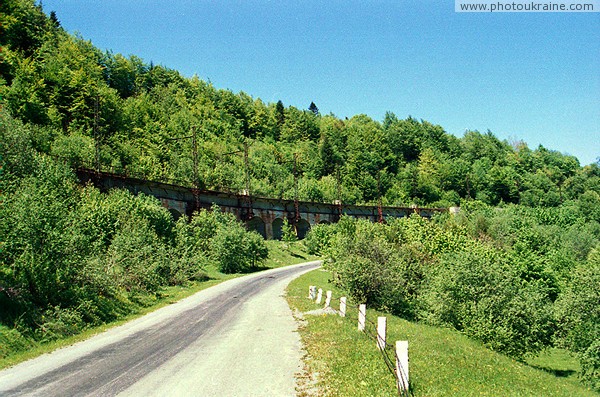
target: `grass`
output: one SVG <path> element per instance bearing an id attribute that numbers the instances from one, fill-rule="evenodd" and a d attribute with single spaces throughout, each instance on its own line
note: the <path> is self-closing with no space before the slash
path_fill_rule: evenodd
<path id="1" fill-rule="evenodd" d="M 266 243 L 269 250 L 269 256 L 263 265 L 269 268 L 275 268 L 293 264 L 305 262 L 319 259 L 317 256 L 311 255 L 306 252 L 306 248 L 302 242 L 300 241 L 290 243 L 274 240 L 267 240 Z"/>
<path id="2" fill-rule="evenodd" d="M 562 396 L 566 397 L 599 395 L 577 382 L 577 364 L 564 351 L 554 349 L 530 360 L 528 364 L 518 362 L 493 351 L 455 331 L 406 321 L 397 317 L 387 315 L 388 343 L 393 344 L 397 340 L 409 340 L 409 350 L 411 391 L 417 396 Z M 355 321 L 334 315 L 320 316 L 305 315 L 300 334 L 307 352 L 306 363 L 306 372 L 301 379 L 301 395 L 336 396 L 390 396 L 397 395 L 394 378 L 385 365 L 373 341 L 358 330 Z M 329 282 L 330 274 L 318 269 L 293 281 L 288 288 L 288 300 L 292 308 L 302 313 L 319 307 L 307 298 L 309 284 L 334 292 L 334 297 L 342 296 L 341 292 Z M 385 314 L 368 309 L 367 317 L 376 322 L 376 317 Z M 351 308 L 348 317 L 357 317 L 357 309 Z M 309 382 L 312 376 L 314 383 Z"/>
<path id="3" fill-rule="evenodd" d="M 55 350 L 78 342 L 142 316 L 194 294 L 200 291 L 218 284 L 227 280 L 241 276 L 243 274 L 224 274 L 220 272 L 214 266 L 210 266 L 205 270 L 209 279 L 205 281 L 198 281 L 190 282 L 186 285 L 166 287 L 161 291 L 160 296 L 147 302 L 133 313 L 123 317 L 113 322 L 87 328 L 79 334 L 44 343 L 36 342 L 29 338 L 23 340 L 24 350 L 12 352 L 0 358 L 0 369 L 6 368 Z M 287 245 L 279 241 L 266 241 L 269 251 L 269 257 L 257 270 L 262 270 L 280 267 L 312 260 L 317 258 L 306 254 L 304 246 L 300 241 Z M 4 326 L 0 326 L 0 344 L 2 340 L 2 334 L 7 335 L 11 330 Z M 0 346 L 0 352 L 4 350 Z"/>
<path id="4" fill-rule="evenodd" d="M 526 360 L 528 365 L 534 368 L 545 371 L 554 375 L 557 377 L 568 379 L 574 383 L 578 383 L 578 375 L 580 371 L 580 366 L 578 360 L 571 354 L 567 351 L 562 349 L 552 348 L 543 352 L 539 355 L 535 357 L 530 357 Z"/>

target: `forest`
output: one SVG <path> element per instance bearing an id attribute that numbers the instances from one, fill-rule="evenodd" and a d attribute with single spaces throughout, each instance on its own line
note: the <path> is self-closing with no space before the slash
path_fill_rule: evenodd
<path id="1" fill-rule="evenodd" d="M 600 253 L 600 163 L 582 166 L 576 157 L 543 147 L 529 148 L 526 142 L 500 140 L 491 132 L 468 131 L 460 138 L 446 132 L 442 126 L 412 117 L 401 118 L 388 111 L 381 122 L 362 114 L 347 118 L 321 113 L 314 102 L 302 109 L 279 102 L 267 103 L 246 93 L 217 88 L 196 76 L 186 77 L 168 67 L 96 48 L 90 41 L 64 31 L 57 16 L 33 0 L 5 0 L 0 19 L 0 356 L 27 347 L 30 340 L 50 339 L 117 318 L 165 286 L 200 278 L 209 261 L 228 273 L 250 268 L 266 256 L 265 243 L 234 220 L 216 212 L 201 212 L 189 221 L 174 221 L 157 200 L 120 191 L 103 194 L 90 186 L 79 186 L 72 170 L 82 167 L 213 190 L 241 192 L 248 188 L 253 196 L 294 199 L 296 176 L 299 200 L 399 206 L 462 207 L 458 217 L 441 216 L 428 223 L 418 219 L 390 220 L 386 226 L 345 219 L 336 226 L 315 228 L 308 236 L 306 245 L 327 257 L 340 283 L 357 297 L 409 319 L 455 328 L 517 359 L 552 345 L 563 346 L 578 354 L 588 380 L 597 382 L 600 366 Z M 248 147 L 247 168 L 243 148 Z"/>

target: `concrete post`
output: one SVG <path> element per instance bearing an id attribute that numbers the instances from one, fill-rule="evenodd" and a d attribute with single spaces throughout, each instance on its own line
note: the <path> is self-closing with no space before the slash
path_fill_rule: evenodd
<path id="1" fill-rule="evenodd" d="M 386 345 L 386 332 L 387 318 L 385 317 L 378 317 L 377 330 L 377 345 L 380 350 L 384 350 Z"/>
<path id="2" fill-rule="evenodd" d="M 449 213 L 453 215 L 457 215 L 460 211 L 460 207 L 454 206 L 453 207 L 449 207 Z"/>
<path id="3" fill-rule="evenodd" d="M 316 297 L 317 292 L 316 290 L 316 286 L 310 286 L 309 289 L 309 299 L 314 300 Z"/>
<path id="4" fill-rule="evenodd" d="M 330 307 L 332 296 L 332 291 L 327 291 L 326 294 L 325 308 L 326 308 Z"/>
<path id="5" fill-rule="evenodd" d="M 396 371 L 398 378 L 398 389 L 400 393 L 408 392 L 409 388 L 409 370 L 408 347 L 408 341 L 396 341 Z"/>
<path id="6" fill-rule="evenodd" d="M 316 304 L 320 304 L 322 300 L 322 294 L 323 290 L 320 288 L 319 287 L 318 292 L 316 300 Z"/>
<path id="7" fill-rule="evenodd" d="M 366 315 L 366 304 L 361 304 L 360 306 L 359 304 L 358 323 L 358 330 L 360 331 L 364 331 L 365 329 Z"/>
<path id="8" fill-rule="evenodd" d="M 341 297 L 340 300 L 340 308 L 339 313 L 341 317 L 345 317 L 346 313 L 346 307 L 347 303 L 346 301 L 346 297 Z"/>

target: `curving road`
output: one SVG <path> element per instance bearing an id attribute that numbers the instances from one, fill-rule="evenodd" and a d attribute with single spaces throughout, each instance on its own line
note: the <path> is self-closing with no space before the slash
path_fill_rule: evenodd
<path id="1" fill-rule="evenodd" d="M 301 345 L 292 314 L 283 297 L 285 288 L 292 279 L 319 266 L 318 261 L 275 269 L 230 280 L 121 326 L 74 345 L 37 358 L 0 372 L 0 396 L 236 396 L 292 396 L 296 395 L 294 374 L 301 369 Z"/>

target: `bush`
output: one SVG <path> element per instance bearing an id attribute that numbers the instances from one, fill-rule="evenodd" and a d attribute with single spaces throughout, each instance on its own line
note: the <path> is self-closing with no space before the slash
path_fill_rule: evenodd
<path id="1" fill-rule="evenodd" d="M 170 285 L 182 284 L 190 280 L 204 280 L 207 276 L 204 271 L 209 261 L 207 254 L 201 247 L 202 239 L 196 238 L 198 221 L 188 223 L 185 217 L 181 217 L 177 222 L 175 226 L 175 244 L 171 251 L 170 259 L 170 267 L 164 276 Z"/>
<path id="2" fill-rule="evenodd" d="M 20 333 L 17 329 L 13 328 L 9 328 L 3 325 L 0 325 L 0 359 L 4 358 L 15 352 L 25 351 L 33 346 L 31 339 L 27 338 Z"/>
<path id="3" fill-rule="evenodd" d="M 85 327 L 82 314 L 77 310 L 73 308 L 62 308 L 57 305 L 46 310 L 41 318 L 43 322 L 35 332 L 38 340 L 44 342 L 61 338 L 79 333 Z"/>
<path id="4" fill-rule="evenodd" d="M 600 340 L 595 340 L 586 350 L 579 353 L 580 364 L 582 369 L 582 378 L 594 388 L 595 390 L 600 391 Z"/>
<path id="5" fill-rule="evenodd" d="M 304 244 L 307 248 L 309 254 L 316 255 L 323 255 L 331 245 L 331 239 L 335 231 L 335 225 L 319 224 L 312 226 L 303 241 Z"/>
<path id="6" fill-rule="evenodd" d="M 559 343 L 577 354 L 581 362 L 583 377 L 600 391 L 600 343 L 600 285 L 600 251 L 596 249 L 590 253 L 587 262 L 580 265 L 573 274 L 571 282 L 560 296 L 556 303 L 556 316 L 559 324 L 558 339 Z"/>
<path id="7" fill-rule="evenodd" d="M 247 255 L 250 260 L 250 268 L 256 268 L 258 264 L 267 258 L 269 254 L 268 249 L 262 236 L 258 233 L 254 231 L 251 231 L 246 233 L 244 240 L 244 244 L 246 249 Z"/>
<path id="8" fill-rule="evenodd" d="M 167 254 L 165 247 L 161 244 L 158 237 L 147 221 L 143 219 L 134 219 L 124 225 L 122 229 L 117 232 L 108 249 L 106 257 L 106 265 L 107 271 L 118 283 L 121 287 L 128 291 L 143 292 L 157 292 L 161 284 L 161 272 L 168 271 Z"/>
<path id="9" fill-rule="evenodd" d="M 55 156 L 64 161 L 71 167 L 75 168 L 82 167 L 86 167 L 90 168 L 94 164 L 95 152 L 95 143 L 92 138 L 81 134 L 75 134 L 68 136 L 59 136 L 52 144 L 52 155 Z"/>
<path id="10" fill-rule="evenodd" d="M 403 246 L 398 244 L 399 237 L 387 226 L 363 220 L 358 221 L 347 218 L 343 218 L 340 224 L 335 226 L 335 232 L 328 236 L 330 247 L 327 251 L 331 258 L 325 266 L 333 271 L 336 283 L 350 294 L 355 300 L 409 319 L 416 318 L 420 290 L 424 277 L 424 267 L 430 262 L 419 244 L 413 243 Z"/>
<path id="11" fill-rule="evenodd" d="M 286 242 L 287 243 L 291 243 L 297 241 L 298 239 L 294 226 L 290 224 L 287 218 L 283 218 L 282 231 L 282 241 Z"/>
<path id="12" fill-rule="evenodd" d="M 217 264 L 219 270 L 224 273 L 234 273 L 247 271 L 253 267 L 259 262 L 268 256 L 268 250 L 262 238 L 258 233 L 246 231 L 241 224 L 237 223 L 226 225 L 220 225 L 217 229 L 216 235 L 211 240 L 211 253 Z"/>
<path id="13" fill-rule="evenodd" d="M 526 353 L 534 353 L 550 345 L 554 327 L 551 302 L 547 290 L 542 283 L 536 281 L 526 282 L 516 274 L 514 264 L 509 262 L 508 257 L 488 247 L 482 246 L 463 252 L 444 255 L 433 274 L 424 294 L 424 309 L 420 316 L 431 324 L 449 326 L 481 341 L 493 349 L 521 360 Z"/>
<path id="14" fill-rule="evenodd" d="M 4 287 L 19 291 L 19 296 L 39 305 L 58 304 L 71 299 L 72 276 L 77 272 L 78 263 L 68 248 L 71 238 L 70 221 L 69 217 L 75 206 L 75 190 L 73 174 L 65 167 L 55 163 L 43 155 L 35 155 L 33 159 L 36 165 L 34 174 L 21 179 L 12 186 L 12 190 L 0 206 L 0 239 L 3 243 L 3 249 L 0 253 L 0 262 L 3 266 L 1 277 L 5 283 Z"/>

